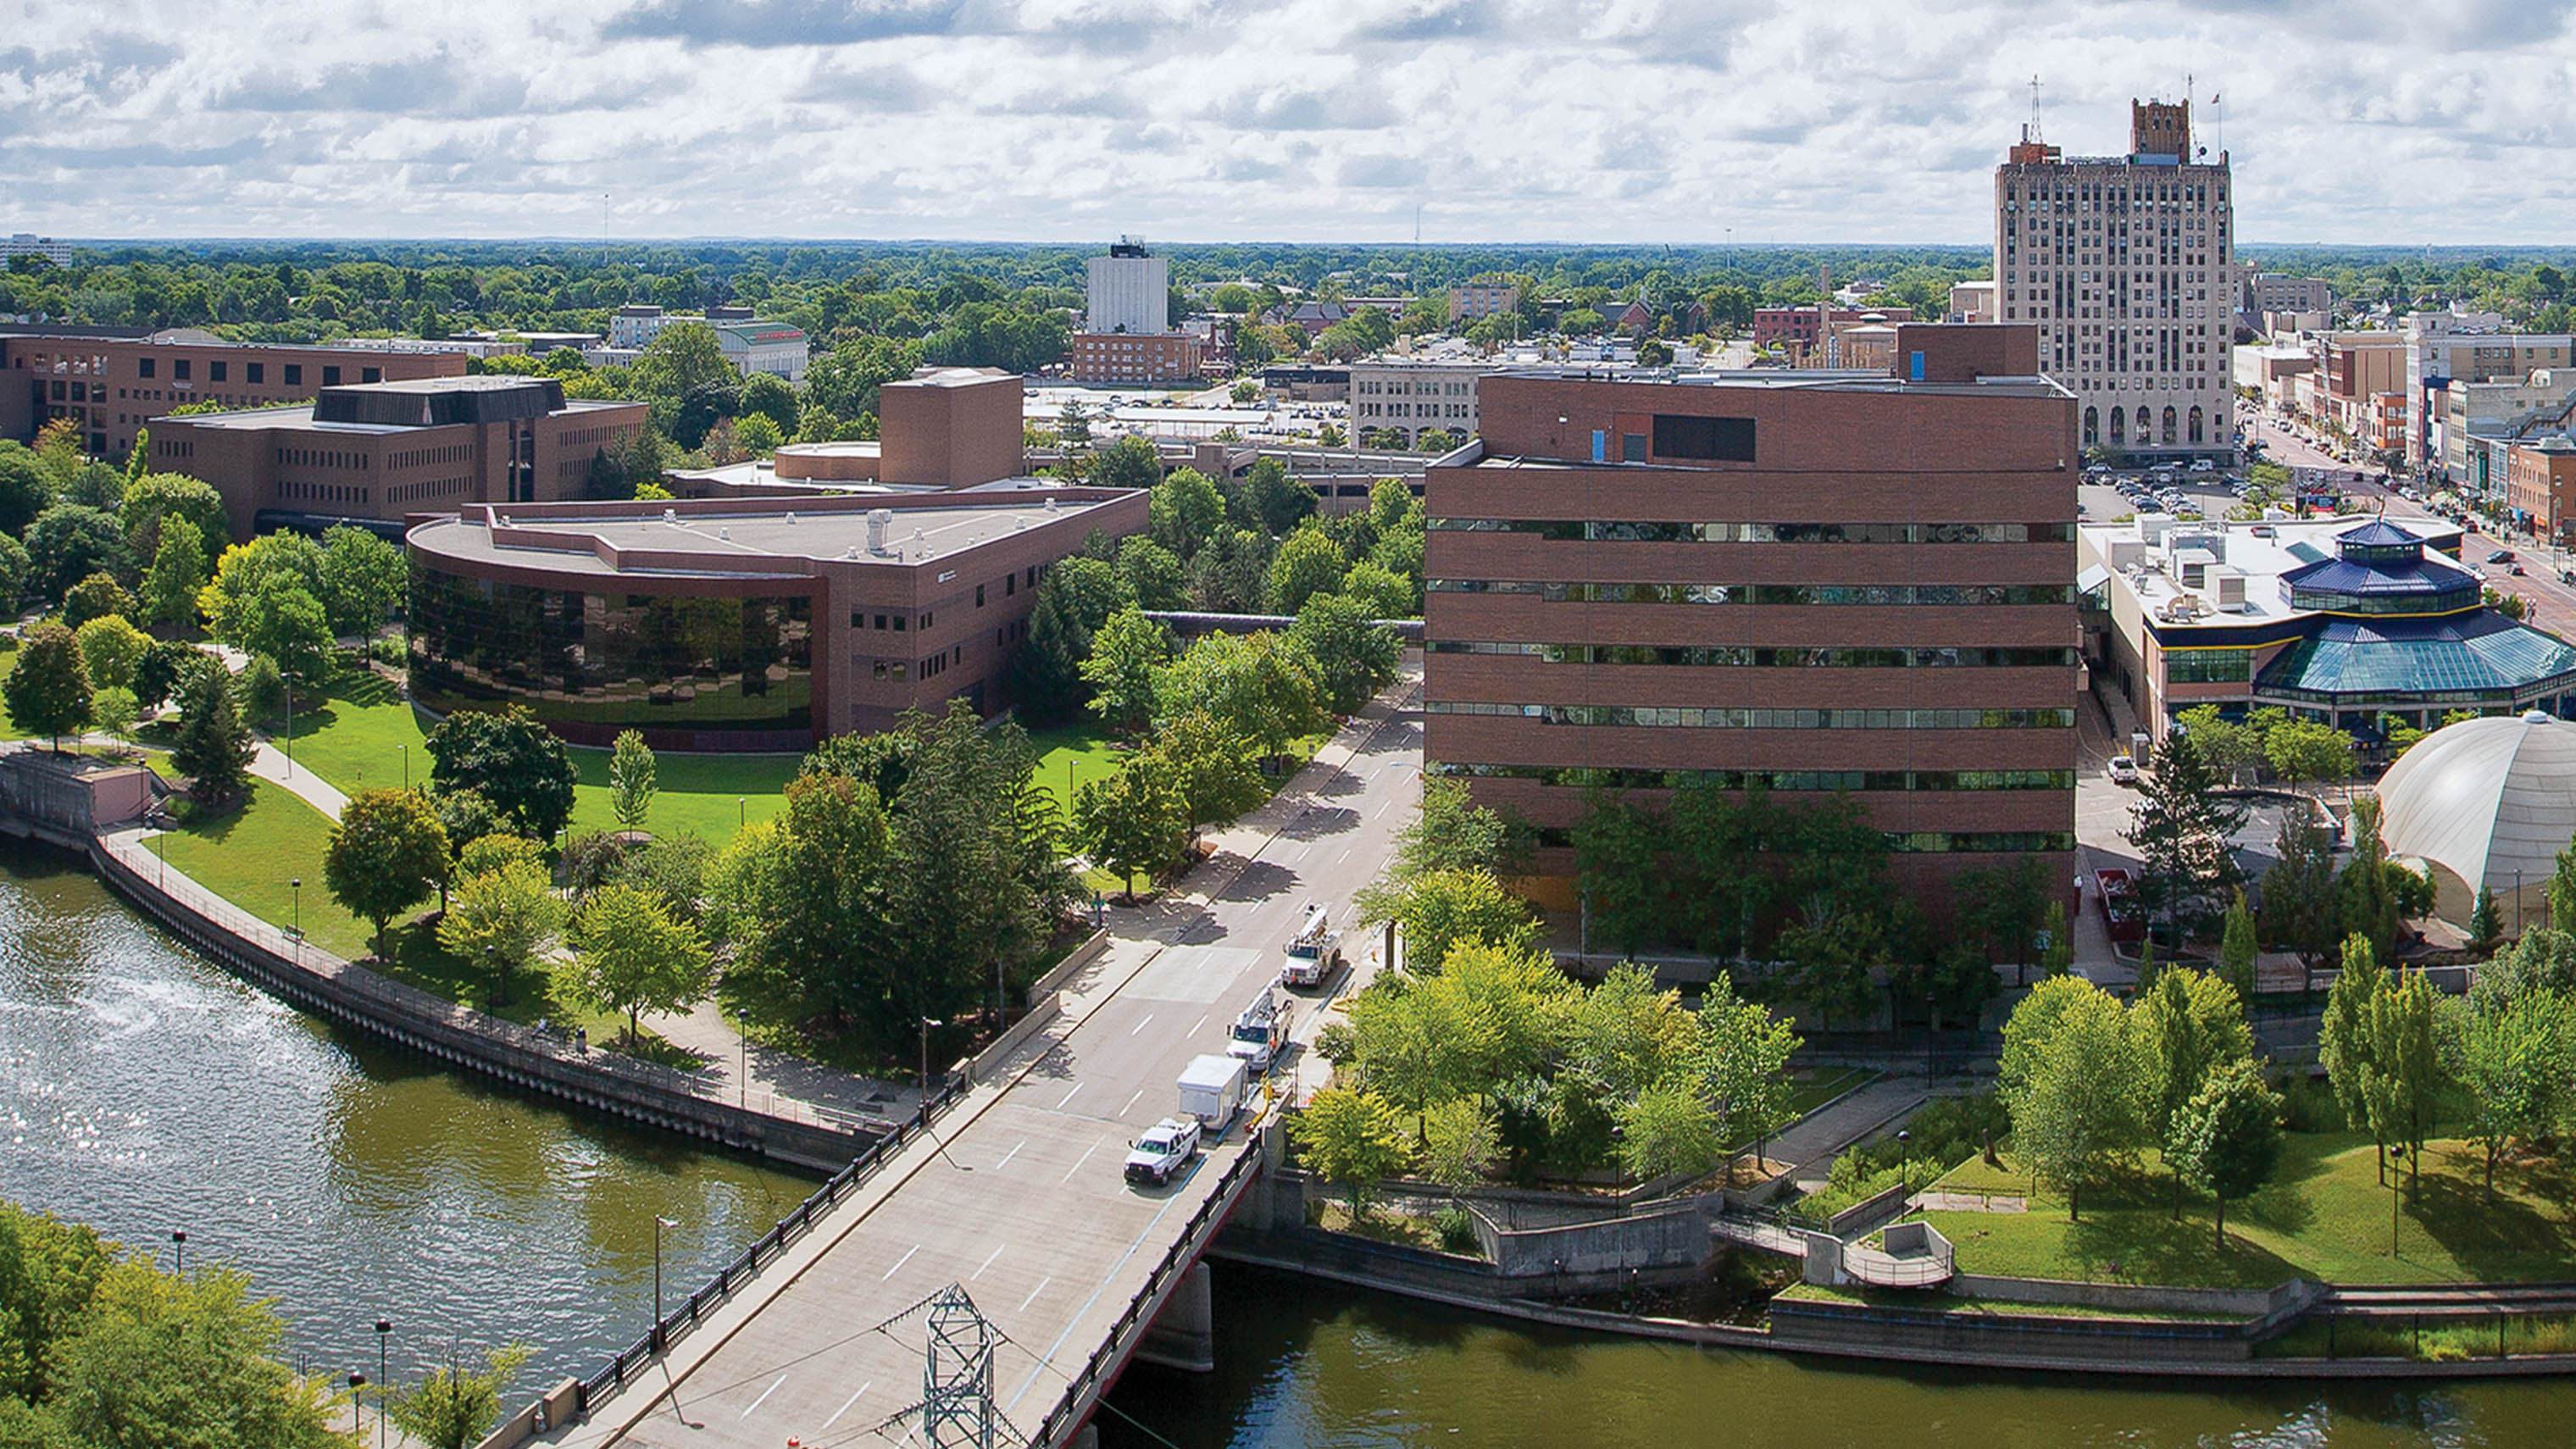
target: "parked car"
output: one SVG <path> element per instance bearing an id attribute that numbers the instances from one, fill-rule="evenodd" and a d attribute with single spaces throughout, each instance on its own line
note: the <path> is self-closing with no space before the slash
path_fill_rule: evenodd
<path id="1" fill-rule="evenodd" d="M 2109 939 L 2121 943 L 2143 940 L 2147 927 L 2146 915 L 2137 898 L 2135 877 L 2124 868 L 2105 868 L 2095 872 Z"/>
<path id="2" fill-rule="evenodd" d="M 2498 549 L 2491 552 L 2486 558 L 2485 563 L 2489 565 L 2508 564 L 2515 561 L 2516 555 L 2512 550 Z"/>
<path id="3" fill-rule="evenodd" d="M 2135 762 L 2129 755 L 2119 754 L 2110 757 L 2106 773 L 2112 783 L 2125 786 L 2136 786 L 2140 781 L 2140 772 Z"/>
<path id="4" fill-rule="evenodd" d="M 1135 1141 L 1124 1161 L 1124 1176 L 1130 1184 L 1163 1187 L 1198 1153 L 1203 1126 L 1195 1116 L 1177 1116 L 1159 1121 Z"/>

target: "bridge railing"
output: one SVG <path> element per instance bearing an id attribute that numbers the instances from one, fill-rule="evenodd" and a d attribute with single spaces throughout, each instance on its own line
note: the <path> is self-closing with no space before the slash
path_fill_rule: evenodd
<path id="1" fill-rule="evenodd" d="M 1070 1378 L 1061 1397 L 1026 1441 L 1039 1449 L 1052 1449 L 1081 1425 L 1083 1412 L 1102 1389 L 1109 1366 L 1122 1361 L 1125 1349 L 1149 1328 L 1159 1300 L 1194 1261 L 1246 1181 L 1259 1170 L 1263 1154 L 1257 1127 L 1249 1136 L 1245 1150 L 1238 1155 L 1119 1317 L 1098 1352 L 1090 1356 L 1081 1372 Z"/>
<path id="2" fill-rule="evenodd" d="M 852 1194 L 922 1131 L 923 1116 L 916 1114 L 872 1141 L 849 1163 L 650 1328 L 645 1335 L 613 1357 L 606 1367 L 579 1385 L 575 1409 L 584 1414 L 627 1383 L 756 1277 L 757 1273 L 808 1232 L 824 1213 Z M 934 1119 L 972 1086 L 964 1075 L 951 1074 L 929 1101 L 927 1116 Z"/>

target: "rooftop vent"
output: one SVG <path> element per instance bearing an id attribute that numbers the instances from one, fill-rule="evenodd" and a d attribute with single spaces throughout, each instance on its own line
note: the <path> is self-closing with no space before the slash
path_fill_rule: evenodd
<path id="1" fill-rule="evenodd" d="M 797 525 L 797 515 L 792 511 L 788 511 L 785 516 L 785 522 L 791 528 Z"/>
<path id="2" fill-rule="evenodd" d="M 730 532 L 729 527 L 719 527 L 719 539 L 725 541 L 730 541 Z"/>
<path id="3" fill-rule="evenodd" d="M 1058 504 L 1056 497 L 1051 494 L 1044 499 L 1044 508 L 1049 513 L 1057 512 Z"/>
<path id="4" fill-rule="evenodd" d="M 663 512 L 663 520 L 667 525 L 679 526 L 679 519 L 675 509 L 666 508 Z"/>
<path id="5" fill-rule="evenodd" d="M 887 532 L 894 516 L 890 509 L 879 508 L 870 511 L 867 516 L 867 550 L 872 555 L 883 556 L 888 553 Z"/>

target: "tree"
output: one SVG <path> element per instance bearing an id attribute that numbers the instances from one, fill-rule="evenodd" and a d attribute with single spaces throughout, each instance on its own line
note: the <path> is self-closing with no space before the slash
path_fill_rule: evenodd
<path id="1" fill-rule="evenodd" d="M 767 414 L 754 412 L 739 419 L 734 430 L 734 443 L 745 455 L 755 458 L 770 457 L 786 440 L 786 433 Z"/>
<path id="2" fill-rule="evenodd" d="M 1141 732 L 1152 720 L 1157 700 L 1157 676 L 1173 659 L 1173 646 L 1166 626 L 1130 606 L 1112 615 L 1092 637 L 1092 649 L 1079 668 L 1082 678 L 1091 687 L 1091 709 L 1115 730 L 1130 736 Z"/>
<path id="3" fill-rule="evenodd" d="M 2509 1141 L 2535 1142 L 2555 1132 L 2569 1108 L 2569 1010 L 2565 997 L 2549 992 L 2531 992 L 2509 999 L 2479 996 L 2443 1003 L 2441 1048 L 2444 1071 L 2462 1089 L 2457 1096 L 2469 1137 L 2480 1145 L 2484 1159 L 2484 1198 L 2493 1203 L 2495 1167 Z"/>
<path id="4" fill-rule="evenodd" d="M 2176 1114 L 2165 1155 L 2179 1179 L 2211 1192 L 2216 1202 L 2214 1229 L 2217 1247 L 2225 1248 L 2224 1217 L 2227 1200 L 2249 1195 L 2270 1179 L 2281 1153 L 2281 1097 L 2267 1086 L 2258 1067 L 2251 1060 L 2238 1060 L 2215 1070 Z"/>
<path id="5" fill-rule="evenodd" d="M 2161 911 L 2173 943 L 2200 933 L 2220 915 L 2226 894 L 2241 882 L 2241 872 L 2232 853 L 2233 836 L 2244 824 L 2246 808 L 2219 796 L 2215 780 L 2188 733 L 2169 734 L 2156 753 L 2154 768 L 2144 778 L 2137 823 L 2124 834 L 2143 855 L 2142 898 L 2147 909 Z"/>
<path id="6" fill-rule="evenodd" d="M 622 731 L 615 739 L 609 766 L 611 810 L 622 830 L 643 831 L 657 788 L 656 758 L 638 730 Z"/>
<path id="7" fill-rule="evenodd" d="M 131 689 L 113 686 L 96 691 L 93 696 L 94 723 L 118 742 L 130 745 L 133 741 L 140 708 Z"/>
<path id="8" fill-rule="evenodd" d="M 628 371 L 635 389 L 650 405 L 649 419 L 654 430 L 679 441 L 685 447 L 696 445 L 712 415 L 696 423 L 694 436 L 682 428 L 683 401 L 722 392 L 730 401 L 740 381 L 740 373 L 724 355 L 716 332 L 703 322 L 682 322 L 663 328 L 643 350 Z"/>
<path id="9" fill-rule="evenodd" d="M 2221 976 L 2236 993 L 2240 1001 L 2251 1001 L 2256 987 L 2256 963 L 2259 952 L 2253 916 L 2244 894 L 2240 889 L 2225 919 L 2220 950 Z"/>
<path id="10" fill-rule="evenodd" d="M 2267 730 L 2262 743 L 2265 755 L 2278 779 L 2291 785 L 2344 778 L 2352 772 L 2352 739 L 2346 732 L 2318 720 L 2290 717 Z"/>
<path id="11" fill-rule="evenodd" d="M 1155 732 L 1144 766 L 1171 788 L 1183 818 L 1193 835 L 1202 826 L 1226 823 L 1261 804 L 1270 794 L 1244 741 L 1201 711 L 1192 711 Z"/>
<path id="12" fill-rule="evenodd" d="M 27 630 L 15 665 L 0 683 L 0 697 L 13 723 L 30 734 L 50 738 L 59 750 L 61 735 L 82 731 L 92 718 L 92 685 L 73 633 L 59 624 L 46 622 Z"/>
<path id="13" fill-rule="evenodd" d="M 246 786 L 257 747 L 238 713 L 231 678 L 217 661 L 194 669 L 181 676 L 177 688 L 180 718 L 170 757 L 174 767 L 191 780 L 190 797 L 201 806 L 218 809 Z"/>
<path id="14" fill-rule="evenodd" d="M 1500 1142 L 1492 1112 L 1482 1101 L 1462 1096 L 1432 1105 L 1424 1115 L 1421 1171 L 1426 1178 L 1457 1193 L 1486 1179 L 1500 1155 Z"/>
<path id="15" fill-rule="evenodd" d="M 1349 1190 L 1353 1221 L 1363 1216 L 1367 1193 L 1378 1183 L 1406 1167 L 1413 1154 L 1392 1108 L 1370 1093 L 1332 1087 L 1317 1092 L 1304 1110 L 1291 1118 L 1291 1133 L 1305 1165 L 1328 1181 L 1341 1183 Z"/>
<path id="16" fill-rule="evenodd" d="M 14 537 L 0 533 L 0 608 L 14 612 L 25 595 L 30 568 L 29 557 L 23 544 Z"/>
<path id="17" fill-rule="evenodd" d="M 1199 708 L 1273 757 L 1284 754 L 1295 739 L 1321 730 L 1326 724 L 1312 665 L 1302 650 L 1289 647 L 1282 637 L 1265 630 L 1244 636 L 1206 635 L 1157 673 L 1158 718 L 1171 719 Z"/>
<path id="18" fill-rule="evenodd" d="M 2081 978 L 2063 977 L 2042 982 L 2008 1019 L 1999 1090 L 2012 1117 L 2015 1148 L 2034 1176 L 2067 1192 L 2070 1220 L 2079 1220 L 2081 1189 L 2100 1177 L 2109 1163 L 2141 1142 L 2146 1130 L 2144 1055 L 2129 1016 L 2115 999 Z"/>
<path id="19" fill-rule="evenodd" d="M 1675 1174 L 1698 1175 L 1716 1165 L 1721 1148 L 1712 1114 L 1691 1084 L 1676 1081 L 1649 1086 L 1627 1103 L 1619 1113 L 1620 1136 L 1618 1150 L 1622 1165 L 1632 1178 L 1644 1181 Z"/>
<path id="20" fill-rule="evenodd" d="M 93 687 L 132 689 L 139 664 L 154 642 L 120 616 L 112 614 L 91 619 L 73 631 Z"/>
<path id="21" fill-rule="evenodd" d="M 0 447 L 0 531 L 13 538 L 23 534 L 34 519 L 51 501 L 51 488 L 32 450 L 12 441 Z"/>
<path id="22" fill-rule="evenodd" d="M 199 534 L 201 549 L 206 542 L 226 538 L 230 529 L 222 495 L 208 483 L 182 474 L 148 473 L 128 486 L 118 510 L 133 558 L 156 558 L 165 539 L 168 524 L 172 519 L 185 520 Z"/>
<path id="23" fill-rule="evenodd" d="M 1289 644 L 1305 653 L 1320 688 L 1324 710 L 1337 715 L 1355 714 L 1397 675 L 1403 644 L 1391 628 L 1371 622 L 1372 614 L 1358 601 L 1328 592 L 1307 598 L 1286 638 Z"/>
<path id="24" fill-rule="evenodd" d="M 328 837 L 323 864 L 324 883 L 334 899 L 355 914 L 373 922 L 376 955 L 386 957 L 386 932 L 392 918 L 425 902 L 447 876 L 450 844 L 428 801 L 416 791 L 390 789 L 362 790 L 348 799 Z"/>
<path id="25" fill-rule="evenodd" d="M 2072 969 L 2074 958 L 2073 934 L 2066 906 L 2062 900 L 2050 900 L 2044 920 L 2043 933 L 2048 941 L 2041 958 L 2043 974 L 2050 977 L 2063 975 Z"/>
<path id="26" fill-rule="evenodd" d="M 140 606 L 146 623 L 184 628 L 197 622 L 197 599 L 207 581 L 207 562 L 201 534 L 184 519 L 165 519 L 159 531 L 159 543 L 150 569 L 143 582 Z"/>
<path id="27" fill-rule="evenodd" d="M 1269 607 L 1276 614 L 1297 614 L 1311 597 L 1337 591 L 1350 565 L 1340 546 L 1320 527 L 1311 522 L 1297 528 L 1278 548 L 1270 565 L 1268 585 Z"/>
<path id="28" fill-rule="evenodd" d="M 487 1352 L 481 1370 L 452 1365 L 432 1368 L 411 1388 L 390 1393 L 385 1410 L 403 1433 L 431 1449 L 467 1449 L 481 1442 L 499 1420 L 503 1397 L 532 1355 L 527 1345 L 514 1344 Z"/>
<path id="29" fill-rule="evenodd" d="M 88 575 L 66 592 L 61 617 L 62 623 L 76 631 L 91 620 L 112 615 L 130 617 L 137 611 L 134 599 L 111 575 L 99 572 Z"/>
<path id="30" fill-rule="evenodd" d="M 491 847 L 519 837 L 487 835 L 464 848 L 457 882 L 448 893 L 446 909 L 438 924 L 438 940 L 447 951 L 468 965 L 490 961 L 504 974 L 493 985 L 492 1008 L 507 1004 L 501 987 L 509 970 L 527 968 L 563 927 L 567 912 L 532 850 L 515 858 L 495 858 Z"/>
<path id="31" fill-rule="evenodd" d="M 298 533 L 280 532 L 260 536 L 250 542 L 226 548 L 217 561 L 213 576 L 199 594 L 198 608 L 208 619 L 209 632 L 222 641 L 241 646 L 251 601 L 274 579 L 282 578 L 319 599 L 322 550 L 312 539 Z"/>
<path id="32" fill-rule="evenodd" d="M 101 571 L 123 581 L 135 574 L 124 532 L 114 515 L 97 508 L 61 502 L 45 509 L 26 530 L 25 543 L 30 559 L 29 588 L 47 598 L 60 598 L 81 579 Z"/>
<path id="33" fill-rule="evenodd" d="M 2354 933 L 2344 939 L 2340 967 L 2320 1023 L 2319 1054 L 2347 1123 L 2360 1128 L 2371 1122 L 2364 1088 L 2374 1064 L 2375 1043 L 2370 1031 L 2370 1005 L 2386 981 L 2368 938 Z M 2387 1139 L 2374 1133 L 2384 1182 Z"/>
<path id="34" fill-rule="evenodd" d="M 1527 904 L 1506 890 L 1491 873 L 1480 870 L 1436 870 L 1418 875 L 1404 892 L 1394 912 L 1403 943 L 1403 966 L 1416 975 L 1438 974 L 1459 948 L 1479 944 L 1513 952 L 1524 950 L 1539 934 L 1539 924 Z"/>
<path id="35" fill-rule="evenodd" d="M 1224 526 L 1226 511 L 1224 499 L 1212 480 L 1190 466 L 1176 469 L 1167 477 L 1159 477 L 1159 463 L 1142 439 L 1122 439 L 1099 455 L 1090 481 L 1096 486 L 1150 486 L 1149 527 L 1150 538 L 1181 560 L 1193 559 Z M 1112 483 L 1113 477 L 1130 479 L 1123 483 Z"/>
<path id="36" fill-rule="evenodd" d="M 458 709 L 430 730 L 424 744 L 433 761 L 432 784 L 441 793 L 459 789 L 475 789 L 523 834 L 549 841 L 570 821 L 577 775 L 565 746 L 521 706 L 513 705 L 501 713 Z"/>
<path id="37" fill-rule="evenodd" d="M 263 583 L 238 614 L 239 644 L 250 653 L 273 660 L 290 679 L 311 682 L 326 680 L 331 671 L 334 640 L 323 606 L 310 592 L 289 579 L 275 576 Z"/>
<path id="38" fill-rule="evenodd" d="M 2361 1091 L 2372 1134 L 2395 1150 L 2403 1149 L 2413 1164 L 2412 1183 L 2420 1203 L 2422 1150 L 2436 1123 L 2446 1085 L 2439 1051 L 2434 996 L 2429 980 L 2420 972 L 2382 981 L 2369 1004 L 2367 1023 L 2371 1058 L 2362 1071 Z"/>
<path id="39" fill-rule="evenodd" d="M 1129 435 L 1118 439 L 1092 456 L 1088 481 L 1092 486 L 1152 490 L 1165 481 L 1159 459 L 1150 441 Z M 1184 547 L 1175 542 L 1189 538 L 1186 532 L 1170 532 L 1170 525 L 1152 530 L 1154 537 L 1185 559 L 1196 552 L 1195 541 Z M 1167 513 L 1183 499 L 1180 493 L 1164 498 Z M 1184 529 L 1188 519 L 1181 519 Z"/>
<path id="40" fill-rule="evenodd" d="M 2148 1132 L 2170 1150 L 2183 1112 L 2215 1071 L 2252 1057 L 2255 1044 L 2234 988 L 2217 976 L 2182 967 L 2172 967 L 2161 972 L 2133 1006 L 2145 1065 L 2151 1073 L 2146 1104 Z M 2174 1216 L 2179 1221 L 2184 1174 L 2175 1168 Z"/>
<path id="41" fill-rule="evenodd" d="M 385 623 L 400 605 L 409 586 L 409 566 L 401 548 L 367 529 L 350 525 L 336 525 L 325 532 L 315 595 L 323 605 L 334 635 L 368 636 Z"/>
<path id="42" fill-rule="evenodd" d="M 2554 872 L 2547 888 L 2548 921 L 2551 928 L 2563 931 L 2576 931 L 2576 841 L 2557 852 Z"/>
<path id="43" fill-rule="evenodd" d="M 2325 828 L 2304 812 L 2293 811 L 2284 820 L 2275 843 L 2275 864 L 2261 877 L 2262 921 L 2267 934 L 2294 952 L 2310 967 L 2334 950 L 2342 935 L 2331 838 Z"/>
<path id="44" fill-rule="evenodd" d="M 622 1011 L 629 1016 L 628 1041 L 640 1040 L 639 1011 L 680 1012 L 704 997 L 712 981 L 712 956 L 697 926 L 674 917 L 660 896 L 648 890 L 612 883 L 595 892 L 579 914 L 575 936 L 576 948 L 569 986 L 584 1002 L 604 1011 Z"/>
<path id="45" fill-rule="evenodd" d="M 2375 795 L 2361 795 L 2354 799 L 2351 823 L 2352 855 L 2338 878 L 2339 918 L 2343 932 L 2365 936 L 2380 959 L 2394 957 L 2403 918 L 2391 879 L 2393 867 L 2380 832 L 2381 808 Z"/>
<path id="46" fill-rule="evenodd" d="M 1187 569 L 1183 561 L 1166 547 L 1143 535 L 1132 535 L 1119 543 L 1117 566 L 1121 581 L 1135 608 L 1154 611 L 1183 610 L 1189 606 Z"/>
<path id="47" fill-rule="evenodd" d="M 1072 812 L 1074 840 L 1095 862 L 1115 872 L 1133 900 L 1135 876 L 1151 879 L 1181 864 L 1189 844 L 1189 831 L 1182 801 L 1170 783 L 1132 757 L 1109 776 L 1083 782 L 1076 791 Z"/>
<path id="48" fill-rule="evenodd" d="M 2270 726 L 2287 716 L 2285 710 L 2259 709 L 2243 720 L 2227 719 L 2216 704 L 2205 704 L 2179 712 L 2176 724 L 2191 737 L 2211 768 L 2232 783 L 2239 780 L 2242 772 L 2261 768 L 2266 762 L 2264 743 Z"/>
<path id="49" fill-rule="evenodd" d="M 1668 884 L 1659 866 L 1660 824 L 1652 813 L 1619 797 L 1595 793 L 1587 802 L 1587 811 L 1572 833 L 1578 864 L 1578 889 L 1589 926 L 1623 956 L 1632 956 L 1670 916 L 1664 905 Z"/>
<path id="50" fill-rule="evenodd" d="M 1702 1097 L 1711 1107 L 1715 1129 L 1724 1143 L 1755 1142 L 1758 1154 L 1764 1141 L 1797 1117 L 1787 1065 L 1801 1041 L 1786 1023 L 1762 1005 L 1738 998 L 1730 976 L 1721 971 L 1711 980 L 1697 1013 L 1698 1038 L 1693 1069 Z"/>
<path id="51" fill-rule="evenodd" d="M 1273 536 L 1285 535 L 1301 520 L 1314 514 L 1319 506 L 1317 495 L 1311 486 L 1293 477 L 1277 459 L 1265 458 L 1256 461 L 1245 480 L 1245 488 L 1256 522 L 1264 533 Z"/>
<path id="52" fill-rule="evenodd" d="M 2478 891 L 2468 930 L 2470 949 L 2477 954 L 2491 958 L 2501 946 L 2504 936 L 2502 916 L 2492 888 L 2482 885 Z"/>

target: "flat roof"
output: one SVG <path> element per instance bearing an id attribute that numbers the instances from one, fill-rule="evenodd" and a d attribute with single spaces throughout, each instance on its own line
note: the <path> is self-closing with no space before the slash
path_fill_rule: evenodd
<path id="1" fill-rule="evenodd" d="M 233 429 L 290 428 L 295 430 L 355 434 L 397 434 L 413 432 L 429 427 L 470 425 L 461 423 L 404 425 L 317 421 L 313 418 L 314 404 L 308 402 L 268 408 L 245 408 L 225 412 L 154 416 L 149 422 Z M 568 399 L 564 407 L 548 416 L 587 411 L 644 406 L 640 401 Z M 388 388 L 419 390 L 409 383 L 363 384 L 370 389 Z M 479 378 L 426 379 L 421 382 L 508 380 Z"/>
<path id="2" fill-rule="evenodd" d="M 885 531 L 886 553 L 869 550 L 869 508 L 846 498 L 701 500 L 668 504 L 660 515 L 633 509 L 592 512 L 576 504 L 482 505 L 416 526 L 406 535 L 413 547 L 437 556 L 596 576 L 808 577 L 828 563 L 914 566 L 953 556 L 1017 533 L 1082 517 L 1121 495 L 1090 490 L 1095 497 L 1054 498 L 956 494 L 957 502 L 895 509 Z M 609 555 L 632 552 L 696 555 L 689 568 L 619 568 Z M 1036 480 L 1012 480 L 1055 495 L 1064 489 Z M 486 516 L 500 520 L 500 529 L 485 527 Z"/>
<path id="3" fill-rule="evenodd" d="M 2073 394 L 2055 380 L 2038 375 L 1982 377 L 1970 383 L 1918 382 L 1897 378 L 1882 370 L 1832 369 L 1713 369 L 1670 373 L 1653 370 L 1623 371 L 1607 374 L 1599 366 L 1565 365 L 1514 369 L 1492 375 L 1487 380 L 1537 379 L 1599 382 L 1646 386 L 1744 388 L 1771 391 L 1828 391 L 1894 393 L 1928 395 L 1998 395 L 2071 398 Z"/>
<path id="4" fill-rule="evenodd" d="M 2305 618 L 2320 611 L 2292 606 L 2279 584 L 2283 574 L 2338 557 L 2337 544 L 2342 536 L 2381 522 L 2375 515 L 2346 515 L 2331 519 L 2249 522 L 2173 520 L 2169 515 L 2150 515 L 2161 522 L 2161 542 L 2148 543 L 2138 521 L 2078 524 L 2082 558 L 2109 568 L 2111 585 L 2134 598 L 2158 631 L 2224 629 Z M 2195 588 L 2180 581 L 2175 541 L 2208 552 L 2211 561 L 2243 579 L 2243 609 L 2203 612 L 2192 618 L 2168 618 L 2158 612 L 2191 595 L 2214 608 L 2216 589 L 2208 584 Z M 2435 519 L 2402 519 L 2402 525 L 2428 552 L 2444 554 L 2461 546 L 2462 529 Z M 2111 567 L 2116 553 L 2154 566 Z M 2217 549 L 2206 549 L 2200 539 L 2218 542 Z"/>

